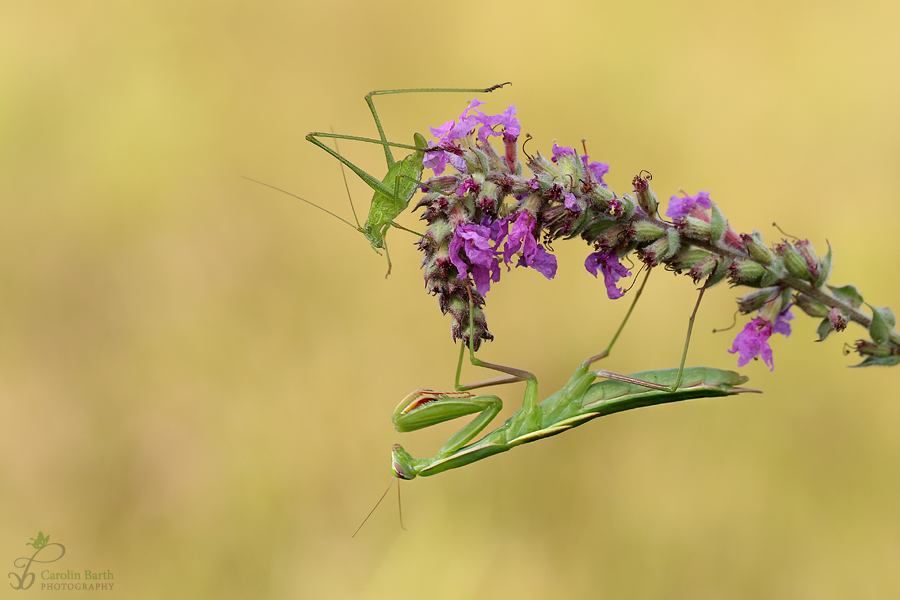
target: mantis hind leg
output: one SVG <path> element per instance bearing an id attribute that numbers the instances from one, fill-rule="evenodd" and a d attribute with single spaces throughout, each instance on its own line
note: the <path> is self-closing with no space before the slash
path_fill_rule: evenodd
<path id="1" fill-rule="evenodd" d="M 677 377 L 673 385 L 666 386 L 637 379 L 606 370 L 595 370 L 594 373 L 598 376 L 621 381 L 663 391 L 675 392 L 681 384 L 693 326 L 698 309 L 704 293 L 710 282 L 712 275 L 702 286 L 690 318 Z M 588 367 L 594 362 L 608 356 L 612 347 L 625 325 L 649 277 L 649 270 L 643 282 L 623 321 L 606 350 L 585 360 L 583 365 Z"/>
<path id="2" fill-rule="evenodd" d="M 456 375 L 456 390 L 465 391 L 478 388 L 517 382 L 536 380 L 535 376 L 530 372 L 525 370 L 480 360 L 475 356 L 474 343 L 474 318 L 475 304 L 471 289 L 471 282 L 467 280 L 466 285 L 469 304 L 469 342 L 461 346 Z M 470 384 L 459 385 L 463 358 L 468 347 L 471 365 L 498 371 L 506 375 Z"/>
<path id="3" fill-rule="evenodd" d="M 471 289 L 471 284 L 467 279 L 466 284 L 469 302 L 469 337 L 468 346 L 470 361 L 473 366 L 485 368 L 504 373 L 502 376 L 470 384 L 463 385 L 459 384 L 461 369 L 466 347 L 461 345 L 456 377 L 456 389 L 462 391 L 491 386 L 526 381 L 526 387 L 523 398 L 522 408 L 511 417 L 509 425 L 510 431 L 535 431 L 540 427 L 542 420 L 542 413 L 538 403 L 537 378 L 531 372 L 513 367 L 484 361 L 476 358 L 474 348 L 474 300 Z"/>

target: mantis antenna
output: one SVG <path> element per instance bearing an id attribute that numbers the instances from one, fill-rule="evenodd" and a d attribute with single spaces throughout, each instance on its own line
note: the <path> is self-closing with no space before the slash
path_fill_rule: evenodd
<path id="1" fill-rule="evenodd" d="M 378 507 L 389 491 L 396 477 L 392 477 L 388 487 L 382 495 L 357 529 L 351 537 L 351 540 L 358 533 Z M 398 502 L 398 507 L 401 529 L 406 530 L 403 524 L 402 515 L 402 507 L 400 497 L 400 486 L 398 482 L 397 488 Z"/>

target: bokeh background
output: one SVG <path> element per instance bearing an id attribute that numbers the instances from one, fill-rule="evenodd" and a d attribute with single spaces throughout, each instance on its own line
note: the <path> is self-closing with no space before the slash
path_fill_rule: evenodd
<path id="1" fill-rule="evenodd" d="M 450 425 L 399 437 L 388 418 L 398 400 L 417 387 L 450 387 L 457 353 L 435 299 L 425 295 L 412 236 L 392 232 L 393 276 L 360 235 L 308 205 L 240 178 L 260 178 L 350 217 L 338 163 L 302 139 L 311 129 L 374 136 L 375 130 L 362 96 L 376 88 L 514 85 L 484 98 L 490 110 L 516 105 L 532 151 L 587 141 L 591 156 L 611 164 L 610 187 L 624 194 L 634 173 L 648 168 L 659 197 L 707 189 L 739 231 L 761 230 L 770 242 L 781 237 L 771 222 L 825 250 L 828 239 L 837 256 L 832 283 L 855 283 L 873 305 L 900 307 L 896 262 L 900 145 L 900 9 L 892 2 L 497 2 L 50 2 L 13 2 L 0 9 L 0 564 L 9 568 L 39 529 L 68 548 L 60 568 L 114 572 L 116 588 L 107 596 L 126 598 L 884 598 L 900 596 L 900 408 L 897 369 L 851 370 L 841 347 L 864 333 L 857 326 L 816 345 L 813 319 L 798 315 L 791 338 L 774 337 L 775 371 L 755 362 L 742 370 L 765 394 L 678 404 L 625 413 L 460 470 L 402 485 L 406 532 L 400 529 L 393 492 L 354 540 L 350 536 L 389 483 L 389 447 L 400 440 L 416 456 L 431 455 L 455 428 Z M 607 300 L 602 286 L 581 267 L 587 249 L 580 242 L 556 243 L 560 275 L 551 283 L 532 270 L 510 272 L 489 295 L 488 318 L 495 340 L 482 357 L 533 370 L 548 393 L 562 385 L 580 360 L 604 347 L 628 306 Z M 675 366 L 696 291 L 687 279 L 658 273 L 605 368 L 626 372 Z M 402 142 L 459 114 L 471 94 L 381 97 L 378 104 L 389 138 Z M 737 291 L 723 286 L 711 290 L 700 311 L 689 362 L 735 369 L 731 333 L 710 333 L 731 323 Z M 384 159 L 373 145 L 343 143 L 341 150 L 372 173 L 384 172 Z M 351 195 L 364 213 L 372 192 L 351 178 Z M 504 390 L 506 417 L 519 404 L 520 385 Z"/>

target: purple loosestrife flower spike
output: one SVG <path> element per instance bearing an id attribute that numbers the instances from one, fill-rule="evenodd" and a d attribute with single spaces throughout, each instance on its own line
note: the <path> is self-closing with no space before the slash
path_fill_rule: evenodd
<path id="1" fill-rule="evenodd" d="M 792 333 L 789 321 L 794 318 L 789 306 L 777 316 L 774 324 L 758 317 L 749 322 L 734 340 L 733 346 L 729 353 L 739 353 L 738 367 L 742 367 L 755 357 L 760 356 L 769 368 L 774 371 L 773 352 L 767 341 L 773 333 L 779 333 L 787 337 Z"/>
<path id="2" fill-rule="evenodd" d="M 632 274 L 627 268 L 620 264 L 617 256 L 611 252 L 598 251 L 588 255 L 585 261 L 585 269 L 596 277 L 598 273 L 598 268 L 603 273 L 605 286 L 606 286 L 609 299 L 617 299 L 624 296 L 624 292 L 615 285 L 621 277 L 630 277 Z"/>
<path id="3" fill-rule="evenodd" d="M 697 206 L 707 210 L 711 209 L 709 197 L 709 193 L 701 191 L 695 196 L 685 196 L 687 197 L 672 196 L 666 212 L 666 216 L 673 220 L 680 219 L 687 215 Z"/>

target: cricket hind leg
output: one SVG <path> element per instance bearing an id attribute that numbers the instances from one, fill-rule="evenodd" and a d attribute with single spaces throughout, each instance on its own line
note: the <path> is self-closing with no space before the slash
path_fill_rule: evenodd
<path id="1" fill-rule="evenodd" d="M 484 88 L 415 88 L 372 91 L 365 95 L 365 100 L 374 119 L 381 141 L 386 143 L 386 136 L 376 109 L 375 109 L 373 97 L 379 95 L 386 95 L 410 93 L 439 93 L 450 92 L 473 93 L 490 93 L 507 85 L 511 85 L 510 81 Z M 389 168 L 396 162 L 392 154 L 388 145 L 384 146 L 386 159 Z"/>

